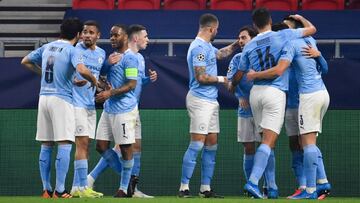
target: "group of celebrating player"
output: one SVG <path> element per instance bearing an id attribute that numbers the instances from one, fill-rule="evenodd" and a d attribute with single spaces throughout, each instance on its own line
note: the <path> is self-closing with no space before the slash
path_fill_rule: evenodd
<path id="1" fill-rule="evenodd" d="M 311 37 L 317 30 L 308 20 L 299 15 L 291 15 L 285 18 L 281 23 L 273 24 L 269 11 L 265 8 L 260 8 L 253 11 L 252 17 L 254 28 L 250 26 L 243 27 L 240 31 L 238 40 L 230 45 L 221 49 L 214 48 L 211 43 L 215 38 L 219 24 L 217 17 L 211 14 L 205 14 L 200 18 L 199 31 L 195 40 L 191 43 L 187 56 L 188 65 L 190 76 L 189 91 L 186 98 L 186 104 L 190 119 L 190 128 L 191 140 L 183 158 L 181 182 L 178 197 L 190 197 L 189 182 L 196 164 L 197 155 L 202 149 L 201 166 L 201 177 L 200 196 L 210 198 L 223 198 L 213 191 L 210 186 L 214 171 L 219 129 L 219 105 L 217 101 L 217 84 L 222 83 L 239 99 L 238 118 L 238 141 L 244 144 L 243 170 L 247 181 L 244 188 L 247 194 L 255 198 L 278 198 L 278 188 L 275 181 L 275 159 L 274 150 L 277 138 L 280 133 L 284 120 L 292 154 L 292 166 L 299 186 L 289 199 L 323 199 L 330 191 L 331 187 L 326 176 L 321 151 L 316 145 L 316 139 L 322 128 L 322 121 L 329 104 L 329 96 L 321 76 L 327 72 L 328 68 L 326 62 L 317 49 L 315 40 Z M 242 47 L 242 52 L 234 56 L 230 63 L 227 76 L 217 76 L 216 60 L 229 56 L 238 46 Z M 264 176 L 264 192 L 260 192 L 258 184 L 262 176 Z M 256 150 L 256 142 L 260 144 Z"/>
<path id="2" fill-rule="evenodd" d="M 327 64 L 316 47 L 315 40 L 311 37 L 317 30 L 308 20 L 299 15 L 288 16 L 283 22 L 273 25 L 269 11 L 264 8 L 254 10 L 252 17 L 254 27 L 246 26 L 240 29 L 239 40 L 221 49 L 215 48 L 211 43 L 215 37 L 220 23 L 214 14 L 203 14 L 199 21 L 199 31 L 195 40 L 190 45 L 187 56 L 189 72 L 189 91 L 186 97 L 186 105 L 190 119 L 190 128 L 191 140 L 183 159 L 179 197 L 190 197 L 189 182 L 195 167 L 198 153 L 202 150 L 201 164 L 201 183 L 199 196 L 207 198 L 223 198 L 210 188 L 215 166 L 218 134 L 220 130 L 219 121 L 219 105 L 217 101 L 217 83 L 222 83 L 239 99 L 237 140 L 244 145 L 243 169 L 247 181 L 244 188 L 249 195 L 258 198 L 278 198 L 278 188 L 275 181 L 275 158 L 274 153 L 275 143 L 283 124 L 284 119 L 293 159 L 292 165 L 299 186 L 295 193 L 287 198 L 296 199 L 323 199 L 329 192 L 331 187 L 327 179 L 321 153 L 316 144 L 317 135 L 321 132 L 322 119 L 329 105 L 329 96 L 322 80 L 321 75 L 327 72 Z M 100 197 L 104 195 L 93 190 L 93 185 L 97 177 L 109 166 L 120 176 L 119 188 L 114 197 L 137 197 L 152 198 L 137 189 L 139 179 L 141 151 L 141 124 L 139 116 L 138 107 L 142 86 L 157 80 L 157 73 L 149 68 L 147 77 L 145 71 L 145 61 L 139 51 L 145 49 L 149 41 L 146 29 L 143 25 L 114 25 L 110 32 L 110 41 L 114 52 L 107 57 L 105 51 L 95 44 L 100 37 L 100 27 L 96 21 L 87 21 L 83 24 L 76 18 L 64 19 L 61 28 L 61 35 L 59 40 L 46 44 L 23 58 L 21 63 L 27 68 L 42 76 L 38 111 L 36 139 L 42 143 L 39 158 L 39 165 L 44 198 Z M 73 141 L 76 144 L 73 185 L 70 193 L 65 190 L 65 181 L 70 162 L 70 154 Z M 101 158 L 93 170 L 88 174 L 89 138 L 95 139 L 96 133 L 96 150 L 101 154 Z M 243 50 L 234 56 L 230 63 L 227 76 L 218 76 L 216 61 L 231 56 L 239 47 Z M 51 155 L 56 142 L 58 147 L 55 164 L 56 174 L 56 184 L 53 190 L 50 181 Z M 96 129 L 96 119 L 95 102 L 104 102 L 104 109 Z M 264 176 L 264 194 L 259 191 L 258 182 Z M 115 148 L 110 147 L 110 141 L 115 141 Z M 261 143 L 257 148 L 255 143 Z"/>

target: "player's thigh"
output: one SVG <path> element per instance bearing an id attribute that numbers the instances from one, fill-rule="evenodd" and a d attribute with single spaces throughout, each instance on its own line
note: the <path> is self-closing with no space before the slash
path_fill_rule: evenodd
<path id="1" fill-rule="evenodd" d="M 86 136 L 92 139 L 96 138 L 95 137 L 96 119 L 96 111 L 78 107 L 74 107 L 75 115 L 75 136 Z"/>
<path id="2" fill-rule="evenodd" d="M 251 90 L 250 92 L 250 96 L 249 101 L 251 108 L 255 124 L 255 129 L 257 133 L 261 133 L 262 131 L 260 125 L 262 118 L 262 114 L 263 106 L 261 105 L 262 103 L 262 95 L 264 91 L 264 87 L 262 86 L 254 85 Z"/>
<path id="3" fill-rule="evenodd" d="M 63 141 L 68 140 L 74 142 L 75 140 L 75 118 L 74 109 L 73 105 L 62 99 L 55 96 L 51 96 L 49 102 L 49 107 L 54 130 L 54 141 Z"/>
<path id="4" fill-rule="evenodd" d="M 214 103 L 211 103 L 211 105 L 209 105 L 209 109 L 211 106 L 211 117 L 209 122 L 208 133 L 212 133 L 217 134 L 220 132 L 220 128 L 219 113 L 219 106 L 218 102 Z"/>
<path id="5" fill-rule="evenodd" d="M 260 134 L 256 132 L 256 130 L 255 125 L 253 117 L 238 117 L 237 128 L 237 141 L 240 142 L 260 142 L 261 140 Z"/>
<path id="6" fill-rule="evenodd" d="M 52 122 L 47 104 L 48 102 L 48 96 L 45 96 L 41 95 L 39 99 L 38 107 L 37 124 L 36 140 L 39 141 L 54 141 L 54 134 Z"/>
<path id="7" fill-rule="evenodd" d="M 260 125 L 263 129 L 267 129 L 272 131 L 276 133 L 276 134 L 280 134 L 281 129 L 284 121 L 285 112 L 286 98 L 285 92 L 273 87 L 267 86 L 265 91 L 263 95 L 262 106 L 263 104 L 262 119 Z"/>
<path id="8" fill-rule="evenodd" d="M 111 141 L 115 140 L 113 138 L 111 122 L 111 115 L 103 111 L 100 117 L 97 128 L 96 133 L 96 140 Z"/>
<path id="9" fill-rule="evenodd" d="M 135 107 L 132 111 L 124 113 L 118 114 L 113 115 L 112 122 L 111 120 L 112 126 L 112 130 L 114 138 L 115 143 L 121 145 L 131 144 L 135 143 L 135 132 L 136 120 L 138 113 L 137 107 L 136 109 Z"/>
<path id="10" fill-rule="evenodd" d="M 292 136 L 299 135 L 298 115 L 298 108 L 287 108 L 285 114 L 285 128 L 287 136 Z"/>
<path id="11" fill-rule="evenodd" d="M 135 138 L 136 140 L 140 140 L 142 139 L 142 135 L 141 126 L 140 114 L 139 113 L 136 119 L 135 130 Z"/>

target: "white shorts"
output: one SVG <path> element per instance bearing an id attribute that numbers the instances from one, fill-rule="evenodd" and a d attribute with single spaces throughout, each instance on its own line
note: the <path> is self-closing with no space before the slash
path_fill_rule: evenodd
<path id="1" fill-rule="evenodd" d="M 140 115 L 139 113 L 136 119 L 135 130 L 135 139 L 142 139 L 141 130 L 141 124 Z"/>
<path id="2" fill-rule="evenodd" d="M 74 110 L 73 105 L 62 99 L 58 97 L 54 96 L 47 96 L 41 95 L 39 99 L 38 111 L 36 140 L 39 141 L 66 141 L 66 140 L 74 142 L 76 137 L 74 135 L 75 131 L 75 125 Z"/>
<path id="3" fill-rule="evenodd" d="M 96 135 L 96 139 L 99 140 L 113 141 L 117 144 L 122 145 L 135 143 L 135 132 L 136 118 L 138 115 L 138 110 L 136 106 L 132 111 L 126 113 L 116 114 L 110 114 L 103 111 L 101 116 L 99 122 Z"/>
<path id="4" fill-rule="evenodd" d="M 290 109 L 286 109 L 285 116 L 285 128 L 287 136 L 298 136 L 299 134 L 298 116 L 298 110 L 297 108 L 295 108 Z"/>
<path id="5" fill-rule="evenodd" d="M 328 108 L 330 100 L 327 90 L 320 90 L 322 91 L 317 91 L 313 93 L 305 94 L 300 94 L 299 97 L 299 124 L 300 134 L 304 134 L 312 132 L 316 132 L 321 133 L 322 131 L 322 121 L 325 114 Z"/>
<path id="6" fill-rule="evenodd" d="M 245 117 L 238 117 L 237 134 L 237 141 L 240 142 L 261 142 L 261 137 L 259 133 L 255 133 L 255 125 L 253 117 L 243 118 Z"/>
<path id="7" fill-rule="evenodd" d="M 209 101 L 193 96 L 189 91 L 186 97 L 186 105 L 190 119 L 190 133 L 194 133 L 208 135 L 206 134 L 213 133 L 219 133 L 219 105 L 217 101 Z"/>
<path id="8" fill-rule="evenodd" d="M 96 138 L 95 137 L 96 121 L 96 110 L 91 110 L 84 108 L 78 107 L 74 107 L 75 115 L 75 136 L 87 136 L 92 139 Z"/>
<path id="9" fill-rule="evenodd" d="M 258 133 L 262 133 L 263 129 L 268 129 L 273 131 L 278 134 L 280 134 L 284 119 L 286 101 L 286 97 L 285 92 L 281 91 L 281 90 L 274 87 L 268 86 L 258 85 L 254 85 L 251 90 L 250 95 L 250 105 L 252 110 L 255 123 L 256 129 Z"/>

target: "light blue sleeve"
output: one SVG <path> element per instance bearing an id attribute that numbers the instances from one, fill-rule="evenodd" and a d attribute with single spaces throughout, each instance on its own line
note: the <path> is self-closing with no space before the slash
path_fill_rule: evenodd
<path id="1" fill-rule="evenodd" d="M 74 68 L 76 69 L 77 65 L 82 64 L 84 64 L 83 50 L 82 52 L 80 49 L 72 48 L 71 47 L 70 52 L 71 62 Z"/>
<path id="2" fill-rule="evenodd" d="M 244 50 L 239 63 L 238 62 L 238 67 L 237 65 L 236 69 L 241 71 L 244 72 L 248 72 L 250 68 L 250 64 L 248 56 L 248 52 L 247 54 L 246 50 Z"/>
<path id="3" fill-rule="evenodd" d="M 194 68 L 196 66 L 201 67 L 205 67 L 206 65 L 206 57 L 209 55 L 205 53 L 207 52 L 206 51 L 203 47 L 199 46 L 191 50 L 191 55 Z"/>
<path id="4" fill-rule="evenodd" d="M 317 69 L 320 70 L 321 74 L 327 74 L 328 70 L 328 65 L 325 59 L 321 54 L 319 57 L 315 58 L 315 59 L 317 63 Z"/>
<path id="5" fill-rule="evenodd" d="M 142 85 L 144 86 L 150 83 L 150 77 L 146 76 L 142 78 Z"/>
<path id="6" fill-rule="evenodd" d="M 139 61 L 136 57 L 136 56 L 129 54 L 124 56 L 124 64 L 125 70 L 124 68 L 125 73 L 125 77 L 130 80 L 137 80 L 139 72 L 138 74 Z"/>
<path id="7" fill-rule="evenodd" d="M 285 29 L 278 32 L 282 35 L 282 38 L 290 41 L 298 38 L 302 38 L 303 36 L 304 28 L 300 28 L 296 29 Z"/>
<path id="8" fill-rule="evenodd" d="M 287 42 L 283 48 L 281 52 L 281 55 L 279 60 L 286 60 L 290 62 L 292 62 L 293 58 L 295 57 L 296 51 L 296 50 L 292 42 Z"/>
<path id="9" fill-rule="evenodd" d="M 237 65 L 238 59 L 237 61 L 237 56 L 234 56 L 231 60 L 229 64 L 228 70 L 227 73 L 227 78 L 228 80 L 232 80 L 233 77 L 237 70 Z"/>
<path id="10" fill-rule="evenodd" d="M 44 49 L 44 46 L 41 47 L 33 51 L 27 55 L 28 59 L 33 63 L 36 64 L 41 65 L 42 58 L 42 54 Z"/>

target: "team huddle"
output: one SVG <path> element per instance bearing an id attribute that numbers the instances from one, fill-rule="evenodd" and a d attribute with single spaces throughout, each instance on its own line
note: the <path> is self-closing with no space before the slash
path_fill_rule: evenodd
<path id="1" fill-rule="evenodd" d="M 278 198 L 278 189 L 275 179 L 275 161 L 274 150 L 276 141 L 285 119 L 285 126 L 293 159 L 292 166 L 299 186 L 293 195 L 287 197 L 293 199 L 321 199 L 326 197 L 331 188 L 326 176 L 321 151 L 316 145 L 316 139 L 321 130 L 322 119 L 329 105 L 329 96 L 321 77 L 328 69 L 326 62 L 317 49 L 315 40 L 311 37 L 317 30 L 308 20 L 299 15 L 288 16 L 282 23 L 272 24 L 270 13 L 265 8 L 255 9 L 252 16 L 254 27 L 246 26 L 240 29 L 238 40 L 219 50 L 211 44 L 215 37 L 220 23 L 214 14 L 203 14 L 199 21 L 199 31 L 195 40 L 190 45 L 187 56 L 189 72 L 189 91 L 186 97 L 186 105 L 190 119 L 190 128 L 191 140 L 183 158 L 181 181 L 178 196 L 186 198 L 191 196 L 189 185 L 196 163 L 198 153 L 202 150 L 201 165 L 201 183 L 199 196 L 206 198 L 224 198 L 213 191 L 210 186 L 215 167 L 218 134 L 220 130 L 219 122 L 218 83 L 222 83 L 239 99 L 237 137 L 244 147 L 243 169 L 247 182 L 244 187 L 247 195 L 257 198 Z M 77 18 L 70 18 L 63 21 L 59 40 L 46 44 L 23 58 L 21 63 L 27 68 L 42 76 L 38 111 L 36 140 L 41 142 L 39 166 L 43 189 L 42 198 L 68 198 L 77 197 L 98 198 L 104 195 L 92 189 L 94 182 L 103 171 L 110 166 L 119 176 L 119 187 L 114 197 L 132 197 L 153 198 L 137 189 L 139 180 L 141 151 L 141 125 L 138 108 L 143 85 L 157 81 L 157 73 L 149 68 L 146 74 L 144 57 L 138 51 L 146 49 L 149 40 L 145 26 L 135 24 L 128 27 L 119 24 L 112 27 L 110 31 L 110 41 L 114 52 L 107 57 L 105 51 L 95 44 L 100 37 L 100 27 L 96 21 L 87 21 L 83 24 Z M 89 138 L 96 139 L 96 149 L 102 157 L 93 170 L 88 174 Z M 65 180 L 69 168 L 72 143 L 76 144 L 72 190 L 69 193 L 65 188 Z M 241 53 L 236 54 L 230 62 L 227 76 L 218 76 L 216 60 L 230 57 L 239 48 L 243 49 Z M 56 174 L 56 188 L 52 188 L 50 177 L 51 155 L 56 142 L 57 152 L 55 164 Z M 104 109 L 96 128 L 96 117 L 95 102 L 104 103 Z M 260 192 L 258 184 L 261 177 L 264 177 L 264 192 Z M 110 147 L 111 141 L 115 143 L 114 147 Z"/>

